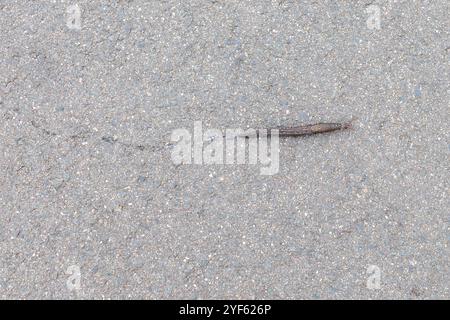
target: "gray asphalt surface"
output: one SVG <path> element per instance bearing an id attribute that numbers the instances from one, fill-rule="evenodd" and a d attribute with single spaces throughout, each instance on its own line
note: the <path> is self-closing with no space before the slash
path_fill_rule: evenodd
<path id="1" fill-rule="evenodd" d="M 449 84 L 450 22 L 448 1 L 267 1 L 207 0 L 23 1 L 3 0 L 0 7 L 0 299 L 208 298 L 327 299 L 450 299 L 449 124 Z M 354 130 L 304 138 L 280 140 L 280 167 L 278 175 L 262 176 L 257 165 L 175 165 L 171 160 L 170 132 L 181 127 L 192 130 L 194 121 L 202 121 L 205 128 L 256 128 L 328 121 L 344 121 L 356 116 Z M 69 27 L 67 7 L 77 4 L 81 11 L 81 30 Z M 380 28 L 369 17 L 377 6 L 380 10 Z"/>

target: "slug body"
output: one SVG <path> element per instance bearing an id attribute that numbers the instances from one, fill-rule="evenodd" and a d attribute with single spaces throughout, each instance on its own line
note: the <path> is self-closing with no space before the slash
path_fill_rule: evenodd
<path id="1" fill-rule="evenodd" d="M 325 133 L 334 131 L 347 129 L 351 127 L 351 122 L 347 123 L 321 123 L 309 125 L 295 127 L 287 128 L 279 128 L 279 136 L 299 136 L 316 134 L 321 133 Z"/>
<path id="2" fill-rule="evenodd" d="M 260 129 L 256 130 L 253 134 L 247 134 L 241 136 L 243 137 L 250 138 L 250 136 L 258 136 L 265 135 L 270 136 L 273 130 L 277 130 L 280 137 L 292 137 L 312 135 L 317 134 L 349 129 L 352 128 L 353 118 L 351 121 L 343 123 L 321 123 L 299 126 L 295 127 L 291 127 L 271 128 L 262 130 Z"/>

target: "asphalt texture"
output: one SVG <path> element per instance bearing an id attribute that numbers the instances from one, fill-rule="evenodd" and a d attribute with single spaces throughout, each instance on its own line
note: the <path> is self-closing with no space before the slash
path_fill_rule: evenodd
<path id="1" fill-rule="evenodd" d="M 448 1 L 267 1 L 207 0 L 21 1 L 5 0 L 0 3 L 0 298 L 6 299 L 372 299 L 450 299 L 449 104 L 450 5 Z M 256 165 L 175 165 L 171 159 L 171 131 L 181 128 L 192 130 L 195 121 L 202 121 L 203 128 L 259 128 L 322 122 L 346 121 L 355 117 L 353 130 L 300 138 L 280 138 L 280 172 L 263 176 Z"/>

